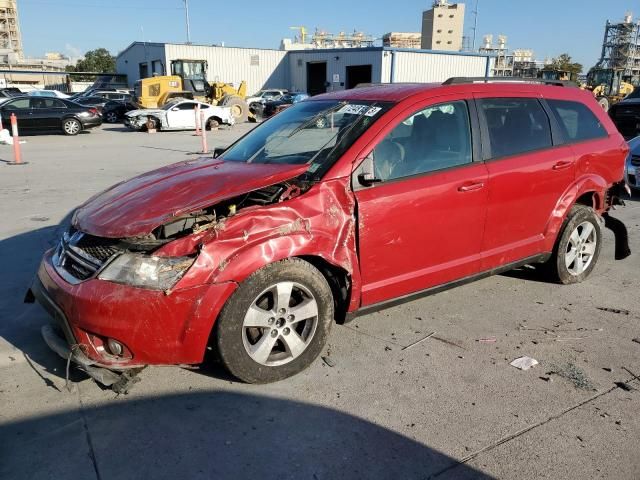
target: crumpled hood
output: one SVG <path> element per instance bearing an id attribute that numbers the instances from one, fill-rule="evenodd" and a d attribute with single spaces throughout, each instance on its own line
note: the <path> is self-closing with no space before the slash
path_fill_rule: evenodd
<path id="1" fill-rule="evenodd" d="M 166 111 L 161 109 L 139 109 L 137 110 L 133 110 L 126 113 L 125 115 L 129 117 L 133 117 L 141 115 L 145 115 L 145 116 L 154 114 L 155 115 L 162 115 L 166 113 Z"/>
<path id="2" fill-rule="evenodd" d="M 77 209 L 73 222 L 77 229 L 95 236 L 114 238 L 134 237 L 147 235 L 174 217 L 184 215 L 213 205 L 227 199 L 294 178 L 306 171 L 309 165 L 252 164 L 240 162 L 225 162 L 220 159 L 201 158 L 196 160 L 176 163 L 141 175 L 115 185 L 91 198 Z"/>

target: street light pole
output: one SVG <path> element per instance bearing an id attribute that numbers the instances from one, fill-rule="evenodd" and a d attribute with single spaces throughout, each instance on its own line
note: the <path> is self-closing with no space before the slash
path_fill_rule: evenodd
<path id="1" fill-rule="evenodd" d="M 183 0 L 185 5 L 186 28 L 187 32 L 187 44 L 191 44 L 190 24 L 189 15 L 189 11 L 188 0 Z"/>
<path id="2" fill-rule="evenodd" d="M 472 49 L 473 53 L 475 51 L 476 43 L 477 23 L 478 21 L 478 1 L 480 0 L 476 0 L 475 9 L 473 13 L 474 13 L 474 19 L 473 36 Z"/>

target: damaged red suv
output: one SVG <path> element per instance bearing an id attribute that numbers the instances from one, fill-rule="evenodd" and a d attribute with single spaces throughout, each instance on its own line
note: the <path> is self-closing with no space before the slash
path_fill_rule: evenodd
<path id="1" fill-rule="evenodd" d="M 104 384 L 121 386 L 143 366 L 166 364 L 196 365 L 210 348 L 232 374 L 246 382 L 271 382 L 296 374 L 312 363 L 323 349 L 333 321 L 342 322 L 358 314 L 526 264 L 538 263 L 562 284 L 582 282 L 594 269 L 602 247 L 602 225 L 615 231 L 618 259 L 628 255 L 625 225 L 607 215 L 621 194 L 627 145 L 590 93 L 566 86 L 537 83 L 506 83 L 453 79 L 441 85 L 379 85 L 322 95 L 294 105 L 253 130 L 214 158 L 202 158 L 170 165 L 118 184 L 93 197 L 75 211 L 70 227 L 56 247 L 46 253 L 28 296 L 39 301 L 55 318 L 57 326 L 42 328 L 47 344 Z"/>

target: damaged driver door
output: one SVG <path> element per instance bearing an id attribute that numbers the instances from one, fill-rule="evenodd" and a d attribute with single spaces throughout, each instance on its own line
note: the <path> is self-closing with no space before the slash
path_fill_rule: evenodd
<path id="1" fill-rule="evenodd" d="M 457 100 L 405 111 L 382 135 L 366 158 L 353 173 L 352 182 L 357 202 L 359 255 L 362 283 L 362 307 L 416 292 L 472 275 L 479 271 L 479 259 L 487 206 L 487 169 L 483 163 L 475 162 L 472 124 L 477 125 L 474 106 Z"/>

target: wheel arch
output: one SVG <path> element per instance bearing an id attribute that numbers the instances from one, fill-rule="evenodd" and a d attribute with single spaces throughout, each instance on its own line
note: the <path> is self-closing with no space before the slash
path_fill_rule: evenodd
<path id="1" fill-rule="evenodd" d="M 609 186 L 608 182 L 603 177 L 593 174 L 583 176 L 578 179 L 566 190 L 556 204 L 552 212 L 544 233 L 546 250 L 552 251 L 558 235 L 569 212 L 574 205 L 579 204 L 593 208 L 597 213 L 601 213 L 606 209 L 605 200 L 606 192 Z"/>
<path id="2" fill-rule="evenodd" d="M 335 238 L 316 234 L 311 237 L 305 233 L 297 233 L 283 237 L 271 238 L 233 252 L 231 256 L 221 260 L 212 278 L 213 283 L 230 281 L 240 283 L 252 274 L 270 264 L 290 258 L 299 258 L 306 261 L 316 267 L 322 274 L 330 285 L 336 304 L 336 320 L 339 324 L 344 322 L 348 311 L 355 309 L 359 304 L 360 277 L 356 258 L 350 254 L 350 250 L 346 247 L 336 250 L 335 245 Z M 329 245 L 335 249 L 330 250 Z"/>

